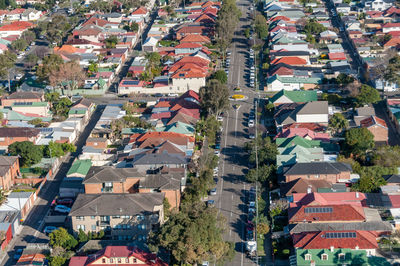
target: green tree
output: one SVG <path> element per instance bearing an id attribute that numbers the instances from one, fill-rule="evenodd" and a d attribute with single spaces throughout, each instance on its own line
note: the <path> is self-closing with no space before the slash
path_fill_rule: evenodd
<path id="1" fill-rule="evenodd" d="M 62 156 L 65 154 L 62 148 L 62 144 L 61 143 L 57 143 L 52 141 L 50 141 L 48 145 L 45 146 L 44 152 L 45 156 L 52 158 L 56 157 L 57 158 Z"/>
<path id="2" fill-rule="evenodd" d="M 49 78 L 51 71 L 56 70 L 58 70 L 60 66 L 65 62 L 63 60 L 59 55 L 55 54 L 51 54 L 49 55 L 44 57 L 42 64 L 39 65 L 36 70 L 36 74 L 38 77 L 40 81 L 44 81 L 49 82 Z"/>
<path id="3" fill-rule="evenodd" d="M 79 243 L 86 242 L 88 241 L 88 237 L 86 233 L 81 229 L 79 229 L 78 237 L 78 241 Z"/>
<path id="4" fill-rule="evenodd" d="M 395 146 L 383 145 L 385 146 L 380 146 L 376 147 L 370 156 L 371 158 L 371 162 L 375 165 L 381 166 L 384 167 L 400 167 L 400 146 Z"/>
<path id="5" fill-rule="evenodd" d="M 115 35 L 111 36 L 106 39 L 105 40 L 106 48 L 115 48 L 117 43 L 118 43 L 118 39 L 117 36 L 113 36 Z"/>
<path id="6" fill-rule="evenodd" d="M 74 144 L 70 143 L 62 143 L 61 146 L 63 151 L 67 153 L 68 152 L 75 152 L 76 150 L 76 146 Z"/>
<path id="7" fill-rule="evenodd" d="M 69 107 L 73 104 L 72 103 L 67 97 L 62 97 L 64 98 L 60 98 L 55 104 L 52 105 L 54 106 L 53 110 L 56 115 L 67 117 L 69 111 Z"/>
<path id="8" fill-rule="evenodd" d="M 275 143 L 273 143 L 269 137 L 267 137 L 263 138 L 260 133 L 256 138 L 246 143 L 245 144 L 245 149 L 248 151 L 249 155 L 249 161 L 253 164 L 255 164 L 256 160 L 256 148 L 258 157 L 259 165 L 270 164 L 275 164 L 278 153 L 277 147 Z"/>
<path id="9" fill-rule="evenodd" d="M 365 155 L 367 151 L 372 149 L 375 145 L 374 141 L 374 137 L 372 133 L 366 128 L 352 128 L 348 130 L 347 130 L 345 134 L 345 147 L 347 151 L 349 154 L 353 154 L 356 156 L 361 156 Z"/>
<path id="10" fill-rule="evenodd" d="M 163 225 L 159 231 L 150 235 L 149 243 L 149 247 L 154 251 L 161 247 L 167 250 L 171 255 L 174 261 L 178 264 L 198 264 L 205 260 L 210 261 L 222 261 L 227 255 L 232 253 L 233 246 L 224 240 L 222 235 L 226 226 L 226 222 L 223 215 L 217 215 L 217 209 L 206 207 L 203 202 L 194 202 L 196 203 L 183 204 L 181 211 L 175 215 L 171 216 L 169 220 Z"/>
<path id="11" fill-rule="evenodd" d="M 36 35 L 33 30 L 27 30 L 22 33 L 21 38 L 25 40 L 28 44 L 32 43 L 36 38 Z"/>
<path id="12" fill-rule="evenodd" d="M 381 100 L 379 93 L 376 89 L 370 86 L 363 84 L 361 87 L 360 93 L 356 98 L 359 105 L 370 104 L 376 103 Z"/>
<path id="13" fill-rule="evenodd" d="M 148 52 L 150 53 L 146 53 L 144 57 L 144 61 L 146 62 L 146 67 L 145 72 L 147 75 L 149 80 L 151 80 L 156 76 L 160 75 L 161 71 L 161 55 L 157 52 Z"/>
<path id="14" fill-rule="evenodd" d="M 306 34 L 310 34 L 315 36 L 320 34 L 322 32 L 326 30 L 326 29 L 324 26 L 313 19 L 310 19 L 306 24 L 304 27 L 304 30 Z"/>
<path id="15" fill-rule="evenodd" d="M 51 266 L 61 266 L 65 264 L 67 260 L 67 258 L 60 256 L 51 256 L 49 261 L 50 265 Z"/>
<path id="16" fill-rule="evenodd" d="M 171 205 L 166 197 L 165 197 L 163 201 L 163 204 L 164 216 L 166 220 L 170 215 L 171 213 Z"/>
<path id="17" fill-rule="evenodd" d="M 36 54 L 32 53 L 31 53 L 26 56 L 24 65 L 30 68 L 34 67 L 37 63 L 39 60 L 39 58 Z"/>
<path id="18" fill-rule="evenodd" d="M 42 120 L 40 118 L 36 118 L 30 121 L 28 121 L 28 123 L 35 126 L 36 127 L 41 127 L 43 124 Z"/>
<path id="19" fill-rule="evenodd" d="M 229 105 L 229 91 L 227 85 L 221 84 L 219 80 L 211 79 L 206 86 L 200 89 L 200 96 L 202 107 L 208 114 L 214 115 L 218 115 L 227 109 Z"/>
<path id="20" fill-rule="evenodd" d="M 350 83 L 354 82 L 354 77 L 351 76 L 343 73 L 341 73 L 337 76 L 336 81 L 337 83 L 341 85 L 346 85 Z"/>
<path id="21" fill-rule="evenodd" d="M 88 71 L 90 75 L 92 75 L 98 72 L 98 63 L 94 62 L 95 61 L 91 61 L 89 62 Z"/>
<path id="22" fill-rule="evenodd" d="M 330 118 L 329 123 L 329 127 L 336 133 L 341 133 L 344 129 L 348 128 L 349 124 L 348 120 L 344 117 L 342 113 L 336 113 Z"/>
<path id="23" fill-rule="evenodd" d="M 66 250 L 70 250 L 76 247 L 78 243 L 78 242 L 72 235 L 68 233 L 66 229 L 65 229 L 61 227 L 56 230 L 50 233 L 49 235 L 50 241 L 50 245 L 53 247 L 61 247 L 65 249 Z"/>
<path id="24" fill-rule="evenodd" d="M 267 24 L 267 20 L 265 18 L 262 14 L 257 14 L 255 18 L 255 24 L 254 29 L 255 27 L 255 32 L 257 33 L 258 37 L 259 38 L 263 40 L 267 38 L 269 33 Z"/>
<path id="25" fill-rule="evenodd" d="M 22 142 L 15 142 L 8 146 L 8 152 L 12 155 L 17 156 L 17 154 L 20 158 L 20 164 L 25 167 L 28 167 L 39 162 L 43 156 L 43 155 L 42 151 L 40 147 L 35 145 L 31 142 L 29 141 L 24 141 Z"/>
<path id="26" fill-rule="evenodd" d="M 135 22 L 133 22 L 129 25 L 124 26 L 124 29 L 131 32 L 138 32 L 139 28 L 139 24 Z"/>
<path id="27" fill-rule="evenodd" d="M 14 67 L 15 63 L 17 58 L 15 54 L 9 51 L 5 51 L 4 53 L 0 54 L 0 77 L 5 78 L 9 78 L 9 70 Z"/>
<path id="28" fill-rule="evenodd" d="M 26 40 L 21 38 L 20 38 L 16 40 L 11 43 L 11 45 L 10 45 L 13 50 L 18 51 L 24 51 L 28 46 L 28 44 Z"/>
<path id="29" fill-rule="evenodd" d="M 382 186 L 386 184 L 386 183 L 385 179 L 381 176 L 375 176 L 365 175 L 367 176 L 362 176 L 354 185 L 353 183 L 352 189 L 353 191 L 357 191 L 365 193 L 379 192 L 378 191 L 381 185 Z"/>
<path id="30" fill-rule="evenodd" d="M 253 183 L 257 181 L 258 182 L 264 183 L 271 180 L 272 175 L 273 175 L 276 170 L 275 166 L 273 165 L 263 165 L 258 167 L 258 170 L 255 168 L 250 169 L 248 173 L 246 175 L 246 180 L 249 182 Z M 257 175 L 257 171 L 258 173 L 258 178 Z"/>
<path id="31" fill-rule="evenodd" d="M 228 79 L 228 78 L 224 70 L 218 70 L 214 72 L 211 78 L 212 79 L 218 80 L 221 84 L 226 84 Z"/>

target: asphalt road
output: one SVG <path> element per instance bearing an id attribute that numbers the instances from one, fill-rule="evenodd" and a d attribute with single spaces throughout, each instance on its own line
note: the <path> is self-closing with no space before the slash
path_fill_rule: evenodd
<path id="1" fill-rule="evenodd" d="M 247 214 L 247 208 L 245 196 L 245 191 L 250 189 L 251 185 L 245 181 L 245 175 L 248 163 L 246 155 L 243 149 L 244 143 L 248 141 L 247 132 L 247 119 L 249 111 L 253 107 L 254 97 L 258 95 L 254 90 L 248 87 L 248 77 L 249 73 L 248 60 L 248 52 L 247 39 L 243 36 L 242 31 L 246 26 L 250 24 L 250 20 L 247 20 L 250 1 L 246 0 L 240 0 L 236 3 L 242 12 L 242 17 L 240 21 L 234 37 L 232 46 L 229 50 L 231 53 L 228 80 L 230 87 L 239 87 L 243 90 L 239 93 L 245 95 L 248 99 L 241 101 L 231 101 L 231 105 L 236 104 L 240 104 L 239 111 L 232 108 L 226 113 L 223 125 L 223 129 L 221 147 L 221 154 L 219 166 L 219 180 L 217 188 L 217 196 L 212 196 L 220 214 L 224 215 L 227 221 L 228 227 L 224 236 L 226 240 L 235 243 L 235 256 L 232 262 L 230 262 L 226 265 L 255 265 L 255 262 L 246 256 L 245 247 L 245 225 Z M 231 95 L 235 94 L 232 89 Z"/>
<path id="2" fill-rule="evenodd" d="M 7 253 L 2 259 L 1 265 L 15 265 L 16 262 L 13 258 L 14 251 L 17 249 L 24 248 L 29 243 L 48 243 L 48 237 L 41 232 L 44 227 L 43 219 L 50 210 L 51 203 L 58 193 L 60 184 L 77 156 L 81 153 L 83 147 L 87 139 L 99 118 L 102 112 L 102 108 L 98 107 L 92 116 L 90 120 L 76 142 L 77 150 L 76 152 L 67 157 L 61 165 L 58 171 L 52 180 L 48 180 L 40 192 L 34 206 L 33 207 L 26 218 L 18 235 L 14 237 L 8 246 Z"/>

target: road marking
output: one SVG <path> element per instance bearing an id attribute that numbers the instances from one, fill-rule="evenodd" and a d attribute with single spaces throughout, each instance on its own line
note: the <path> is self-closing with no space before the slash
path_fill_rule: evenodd
<path id="1" fill-rule="evenodd" d="M 221 183 L 219 197 L 220 197 L 218 209 L 218 213 L 219 213 L 221 209 L 222 199 L 222 194 L 224 183 L 224 177 L 223 179 L 224 174 L 225 162 L 226 155 L 224 154 L 223 153 L 223 158 L 221 172 L 221 176 L 220 174 L 221 179 Z M 229 127 L 229 112 L 228 110 L 226 122 L 225 135 L 225 140 L 223 148 L 225 149 L 227 145 L 228 125 Z"/>
<path id="2" fill-rule="evenodd" d="M 237 129 L 238 115 L 238 109 L 236 109 L 235 125 L 235 139 L 237 136 Z"/>

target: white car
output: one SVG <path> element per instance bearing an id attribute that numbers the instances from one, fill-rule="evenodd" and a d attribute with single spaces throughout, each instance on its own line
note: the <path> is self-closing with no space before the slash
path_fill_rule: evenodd
<path id="1" fill-rule="evenodd" d="M 217 195 L 217 189 L 216 188 L 212 188 L 214 189 L 210 190 L 210 195 Z"/>
<path id="2" fill-rule="evenodd" d="M 171 97 L 177 97 L 180 96 L 176 93 L 169 93 L 168 96 Z"/>
<path id="3" fill-rule="evenodd" d="M 223 116 L 218 116 L 217 119 L 217 121 L 222 122 L 223 120 Z"/>
<path id="4" fill-rule="evenodd" d="M 65 214 L 69 213 L 71 209 L 70 208 L 63 205 L 57 205 L 54 209 L 56 212 L 65 213 Z"/>
<path id="5" fill-rule="evenodd" d="M 220 155 L 220 151 L 219 150 L 215 150 L 214 152 L 214 156 L 215 155 L 219 157 Z"/>
<path id="6" fill-rule="evenodd" d="M 254 127 L 254 121 L 253 120 L 249 120 L 248 123 L 248 127 Z"/>
<path id="7" fill-rule="evenodd" d="M 19 81 L 23 76 L 24 75 L 20 73 L 16 75 L 15 78 L 15 79 Z"/>

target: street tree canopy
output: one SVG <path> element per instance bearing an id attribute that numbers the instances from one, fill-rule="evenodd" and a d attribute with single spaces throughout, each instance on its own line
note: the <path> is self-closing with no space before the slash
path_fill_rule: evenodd
<path id="1" fill-rule="evenodd" d="M 173 263 L 183 265 L 192 264 L 190 265 L 198 264 L 204 261 L 222 260 L 233 253 L 233 245 L 228 242 L 224 241 L 222 235 L 226 226 L 225 216 L 221 215 L 217 215 L 217 210 L 206 206 L 203 202 L 199 201 L 187 206 L 183 205 L 181 211 L 170 216 L 169 220 L 163 225 L 159 231 L 150 236 L 149 246 L 152 251 L 156 251 L 160 246 L 170 252 L 171 252 Z"/>
<path id="2" fill-rule="evenodd" d="M 356 99 L 359 105 L 370 104 L 376 103 L 381 100 L 379 93 L 376 89 L 370 86 L 363 84 L 361 87 L 361 89 L 359 94 Z"/>
<path id="3" fill-rule="evenodd" d="M 44 81 L 49 82 L 50 72 L 59 70 L 60 64 L 61 66 L 64 62 L 63 60 L 59 55 L 55 54 L 51 54 L 49 55 L 44 57 L 42 64 L 41 64 L 37 67 L 36 74 L 38 77 L 40 81 Z"/>
<path id="4" fill-rule="evenodd" d="M 329 123 L 329 127 L 333 129 L 335 132 L 339 132 L 339 133 L 344 129 L 346 129 L 349 125 L 349 123 L 342 113 L 336 113 L 330 118 Z"/>
<path id="5" fill-rule="evenodd" d="M 250 154 L 249 161 L 254 164 L 256 161 L 256 145 L 257 147 L 259 165 L 270 164 L 275 164 L 276 157 L 278 153 L 277 147 L 275 143 L 273 143 L 269 137 L 267 137 L 263 138 L 260 133 L 256 138 L 245 144 L 245 148 L 249 153 Z"/>
<path id="6" fill-rule="evenodd" d="M 217 70 L 217 71 L 213 73 L 211 79 L 215 79 L 219 81 L 221 84 L 225 84 L 227 83 L 227 79 L 228 79 L 227 75 L 224 70 Z"/>
<path id="7" fill-rule="evenodd" d="M 201 88 L 199 92 L 202 106 L 205 111 L 209 114 L 214 115 L 218 115 L 227 109 L 229 105 L 229 91 L 227 86 L 221 83 L 215 79 L 211 79 L 206 86 Z"/>

